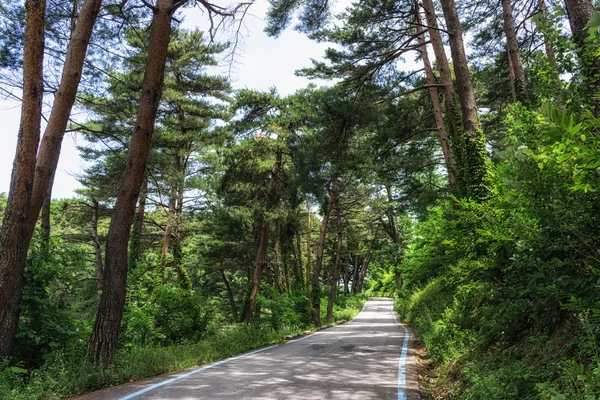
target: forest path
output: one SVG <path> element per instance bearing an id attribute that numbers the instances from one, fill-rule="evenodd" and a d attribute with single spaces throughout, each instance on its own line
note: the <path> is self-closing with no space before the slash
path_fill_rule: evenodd
<path id="1" fill-rule="evenodd" d="M 396 322 L 391 298 L 371 298 L 360 313 L 350 322 L 294 340 L 257 350 L 201 367 L 151 379 L 111 388 L 88 394 L 85 400 L 116 399 L 126 400 L 159 399 L 163 400 L 178 399 L 272 399 L 319 400 L 323 399 L 356 400 L 381 399 L 416 400 L 420 398 L 412 345 L 412 338 L 407 327 Z"/>

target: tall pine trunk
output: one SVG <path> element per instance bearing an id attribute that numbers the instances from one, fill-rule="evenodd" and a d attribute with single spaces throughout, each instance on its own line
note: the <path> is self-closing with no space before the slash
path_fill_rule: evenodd
<path id="1" fill-rule="evenodd" d="M 440 80 L 443 86 L 447 122 L 448 122 L 450 136 L 453 141 L 459 133 L 459 127 L 457 115 L 458 108 L 455 104 L 455 95 L 454 84 L 450 67 L 444 47 L 444 43 L 438 25 L 433 0 L 423 0 L 422 3 L 425 14 L 428 27 L 429 38 L 434 52 L 438 71 L 440 75 Z"/>
<path id="2" fill-rule="evenodd" d="M 455 172 L 455 165 L 453 156 L 450 148 L 449 139 L 441 109 L 438 92 L 435 86 L 436 82 L 432 67 L 428 55 L 426 41 L 423 31 L 421 20 L 419 12 L 415 12 L 417 34 L 420 45 L 420 51 L 426 75 L 426 80 L 429 87 L 429 92 L 432 104 L 434 117 L 442 149 L 442 153 L 445 161 L 448 178 L 451 185 L 454 185 L 456 181 Z"/>
<path id="3" fill-rule="evenodd" d="M 100 300 L 95 322 L 88 346 L 88 358 L 91 362 L 108 366 L 114 361 L 117 345 L 120 326 L 126 297 L 127 263 L 127 241 L 130 231 L 149 153 L 156 115 L 161 95 L 164 73 L 171 30 L 171 18 L 174 11 L 174 0 L 157 0 L 154 10 L 147 60 L 136 124 L 130 143 L 127 161 L 111 220 L 107 237 L 104 277 L 104 289 L 100 296 Z"/>
<path id="4" fill-rule="evenodd" d="M 101 244 L 98 232 L 99 209 L 99 205 L 98 201 L 93 197 L 95 196 L 90 195 L 91 209 L 91 236 L 94 249 L 95 262 L 95 266 L 98 282 L 97 287 L 100 294 L 103 289 L 103 273 L 104 269 Z"/>
<path id="5" fill-rule="evenodd" d="M 84 62 L 93 29 L 98 16 L 102 0 L 87 0 L 83 3 L 81 11 L 71 35 L 63 68 L 60 84 L 56 92 L 48 121 L 37 156 L 31 206 L 30 212 L 28 216 L 28 231 L 32 236 L 46 194 L 52 185 L 60 154 L 64 136 L 75 100 L 82 74 Z"/>
<path id="6" fill-rule="evenodd" d="M 335 203 L 336 213 L 336 220 L 337 242 L 336 255 L 335 262 L 329 295 L 328 301 L 326 318 L 329 323 L 333 317 L 333 307 L 335 299 L 337 292 L 337 288 L 338 282 L 340 278 L 340 269 L 342 248 L 343 244 L 342 229 L 342 225 L 341 210 L 339 204 L 339 200 L 336 195 Z"/>
<path id="7" fill-rule="evenodd" d="M 248 323 L 252 321 L 257 296 L 259 292 L 263 271 L 268 266 L 268 253 L 269 231 L 269 224 L 264 218 L 261 224 L 261 233 L 259 242 L 250 292 L 246 300 L 244 311 L 241 322 Z M 267 203 L 267 207 L 270 209 L 274 207 L 277 201 L 278 193 L 280 185 L 279 176 L 282 166 L 282 153 L 277 151 L 276 160 L 271 172 L 270 185 Z"/>
<path id="8" fill-rule="evenodd" d="M 447 27 L 448 35 L 457 87 L 457 92 L 461 108 L 463 131 L 457 141 L 462 153 L 460 164 L 457 169 L 459 173 L 457 177 L 461 183 L 463 195 L 481 201 L 489 197 L 488 173 L 487 168 L 488 161 L 485 137 L 479 127 L 476 102 L 469 69 L 466 57 L 461 27 L 454 0 L 441 0 L 444 15 Z"/>
<path id="9" fill-rule="evenodd" d="M 0 361 L 10 356 L 18 325 L 22 290 L 22 281 L 29 242 L 27 228 L 27 216 L 31 206 L 31 189 L 33 185 L 36 155 L 39 141 L 41 120 L 43 89 L 43 61 L 46 6 L 46 0 L 27 0 L 25 3 L 26 11 L 25 34 L 23 56 L 23 98 L 21 108 L 20 126 L 7 203 L 0 232 Z"/>
<path id="10" fill-rule="evenodd" d="M 318 328 L 321 324 L 320 311 L 320 305 L 321 289 L 320 278 L 324 252 L 325 242 L 329 219 L 333 206 L 336 188 L 335 178 L 329 191 L 327 208 L 322 220 L 318 246 L 314 268 L 312 272 L 311 299 L 312 297 L 312 318 L 314 323 Z"/>
<path id="11" fill-rule="evenodd" d="M 352 285 L 352 292 L 354 293 L 358 293 L 358 284 L 360 268 L 359 261 L 358 249 L 357 248 L 357 252 L 354 258 L 353 264 Z"/>
<path id="12" fill-rule="evenodd" d="M 296 249 L 295 253 L 297 273 L 296 272 L 296 277 L 298 281 L 298 287 L 304 288 L 304 280 L 302 262 L 302 253 L 301 238 L 300 231 L 298 228 L 295 233 L 296 241 Z"/>
<path id="13" fill-rule="evenodd" d="M 307 228 L 306 251 L 307 258 L 306 271 L 306 285 L 309 286 L 311 281 L 312 273 L 311 268 L 312 270 L 311 257 L 311 213 L 310 204 L 307 196 L 306 195 L 307 217 Z"/>
<path id="14" fill-rule="evenodd" d="M 511 0 L 502 0 L 503 15 L 504 23 L 504 29 L 506 37 L 508 53 L 511 81 L 513 96 L 513 100 L 522 102 L 526 101 L 526 80 L 525 71 L 522 63 L 515 27 L 513 14 Z"/>
<path id="15" fill-rule="evenodd" d="M 600 57 L 597 55 L 599 47 L 596 40 L 595 44 L 589 43 L 587 41 L 589 33 L 586 27 L 589 22 L 594 11 L 593 0 L 565 0 L 566 8 L 574 41 L 577 46 L 577 52 L 582 68 L 587 90 L 590 96 L 590 103 L 596 117 L 600 115 L 600 101 L 597 95 L 600 90 Z"/>
<path id="16" fill-rule="evenodd" d="M 252 279 L 252 284 L 250 292 L 246 301 L 242 322 L 247 323 L 245 324 L 252 322 L 255 307 L 256 299 L 260 289 L 260 285 L 263 271 L 266 267 L 268 263 L 268 252 L 269 230 L 269 224 L 264 220 L 261 225 L 261 232 L 259 245 L 256 258 L 254 271 Z"/>
<path id="17" fill-rule="evenodd" d="M 544 42 L 545 52 L 549 63 L 552 68 L 553 76 L 555 83 L 555 99 L 559 108 L 563 110 L 563 101 L 562 90 L 556 62 L 556 58 L 554 50 L 546 32 L 544 32 Z M 549 22 L 547 16 L 547 9 L 546 5 L 545 0 L 538 0 L 539 9 L 542 16 L 543 22 L 545 29 L 549 29 Z"/>
<path id="18" fill-rule="evenodd" d="M 357 293 L 361 293 L 363 290 L 363 286 L 366 275 L 371 258 L 371 249 L 370 247 L 363 261 L 358 281 Z"/>

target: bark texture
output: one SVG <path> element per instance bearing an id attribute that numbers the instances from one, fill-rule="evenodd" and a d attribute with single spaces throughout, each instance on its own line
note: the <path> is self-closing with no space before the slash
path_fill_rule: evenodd
<path id="1" fill-rule="evenodd" d="M 335 263 L 333 271 L 333 275 L 331 280 L 331 284 L 328 301 L 326 318 L 329 323 L 333 318 L 333 307 L 337 291 L 337 287 L 340 277 L 340 269 L 343 240 L 342 221 L 341 210 L 339 204 L 339 200 L 336 195 L 335 205 L 336 213 L 336 222 L 337 242 Z"/>
<path id="2" fill-rule="evenodd" d="M 152 137 L 157 110 L 161 95 L 168 46 L 170 39 L 172 13 L 176 10 L 173 6 L 174 0 L 158 0 L 155 5 L 145 72 L 136 123 L 130 143 L 126 166 L 111 220 L 107 237 L 104 277 L 104 289 L 100 296 L 99 306 L 93 330 L 88 347 L 88 358 L 91 362 L 108 366 L 114 361 L 119 331 L 125 303 L 127 272 L 127 245 L 138 197 L 143 180 Z"/>
<path id="3" fill-rule="evenodd" d="M 439 99 L 439 95 L 436 86 L 435 88 L 436 81 L 427 51 L 426 39 L 425 38 L 419 13 L 415 14 L 417 25 L 417 33 L 420 46 L 420 51 L 426 75 L 426 80 L 429 87 L 429 92 L 432 104 L 433 112 L 444 159 L 445 161 L 448 178 L 451 185 L 454 185 L 456 181 L 455 170 L 455 164 L 453 156 L 451 152 L 448 134 L 445 124 Z"/>
<path id="4" fill-rule="evenodd" d="M 504 23 L 504 29 L 506 37 L 510 69 L 511 82 L 513 89 L 514 100 L 522 102 L 526 100 L 526 80 L 525 71 L 522 62 L 515 27 L 511 0 L 502 0 L 503 15 Z"/>
<path id="5" fill-rule="evenodd" d="M 487 165 L 488 161 L 485 138 L 479 127 L 476 103 L 469 69 L 466 57 L 461 27 L 454 0 L 442 0 L 441 2 L 447 27 L 457 87 L 457 92 L 460 104 L 462 118 L 463 130 L 456 141 L 456 145 L 460 150 L 461 155 L 458 162 L 458 178 L 462 186 L 462 195 L 481 201 L 489 197 L 489 192 L 487 172 Z"/>
<path id="6" fill-rule="evenodd" d="M 263 271 L 267 267 L 268 263 L 269 226 L 267 221 L 263 220 L 261 227 L 261 232 L 259 244 L 252 281 L 252 286 L 246 301 L 244 312 L 242 318 L 242 322 L 249 323 L 252 321 L 257 296 L 259 292 Z M 272 208 L 276 204 L 280 185 L 279 176 L 282 166 L 282 153 L 278 152 L 276 156 L 276 160 L 271 172 L 270 185 L 267 201 L 268 208 Z"/>
<path id="7" fill-rule="evenodd" d="M 573 38 L 577 46 L 577 53 L 583 70 L 584 80 L 585 80 L 594 114 L 596 117 L 600 115 L 600 100 L 595 96 L 600 90 L 600 59 L 597 55 L 599 47 L 597 43 L 593 44 L 588 42 L 589 33 L 586 27 L 589 22 L 594 11 L 593 0 L 565 0 L 566 9 L 568 15 Z"/>
<path id="8" fill-rule="evenodd" d="M 321 325 L 320 310 L 320 305 L 321 289 L 320 278 L 324 252 L 326 235 L 327 231 L 329 218 L 334 204 L 336 186 L 334 181 L 329 192 L 327 208 L 322 220 L 318 246 L 312 278 L 311 292 L 312 302 L 312 316 L 314 324 L 318 327 Z"/>
<path id="9" fill-rule="evenodd" d="M 31 235 L 27 232 L 27 220 L 31 205 L 31 194 L 34 178 L 36 154 L 39 141 L 43 91 L 43 69 L 44 31 L 46 8 L 46 0 L 26 0 L 26 15 L 23 60 L 23 99 L 21 109 L 20 125 L 7 203 L 0 232 L 0 360 L 10 356 L 18 325 L 22 288 L 22 282 L 26 256 Z"/>
<path id="10" fill-rule="evenodd" d="M 451 69 L 444 48 L 444 44 L 437 21 L 433 0 L 423 0 L 422 3 L 428 28 L 429 38 L 433 48 L 438 71 L 440 75 L 440 80 L 443 86 L 443 90 L 447 117 L 450 135 L 452 140 L 456 138 L 459 132 L 459 127 L 455 115 L 458 110 L 455 104 L 455 92 Z"/>

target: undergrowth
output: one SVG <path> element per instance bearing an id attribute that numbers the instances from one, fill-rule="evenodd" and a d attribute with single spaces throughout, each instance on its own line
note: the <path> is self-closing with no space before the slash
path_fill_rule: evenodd
<path id="1" fill-rule="evenodd" d="M 258 348 L 283 341 L 285 336 L 307 330 L 308 326 L 289 325 L 280 319 L 276 330 L 272 324 L 272 316 L 249 325 L 237 324 L 218 328 L 198 341 L 166 346 L 141 344 L 135 344 L 124 347 L 119 352 L 115 364 L 109 369 L 95 367 L 85 362 L 85 347 L 81 345 L 51 352 L 41 367 L 31 371 L 12 365 L 0 364 L 0 399 L 28 400 L 37 399 L 44 400 L 65 398 L 111 386 L 158 375 L 172 371 L 209 363 Z M 340 295 L 336 301 L 334 309 L 334 321 L 351 319 L 359 312 L 366 300 L 365 296 L 358 295 L 346 296 Z"/>

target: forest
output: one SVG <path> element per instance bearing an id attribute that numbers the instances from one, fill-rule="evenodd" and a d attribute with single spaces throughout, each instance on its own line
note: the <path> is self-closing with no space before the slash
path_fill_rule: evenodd
<path id="1" fill-rule="evenodd" d="M 295 74 L 328 84 L 312 84 L 287 96 L 273 90 L 234 89 L 228 74 L 214 74 L 215 68 L 236 55 L 241 27 L 256 1 L 181 0 L 28 0 L 0 3 L 0 88 L 2 96 L 20 101 L 20 123 L 18 137 L 9 193 L 0 193 L 0 399 L 59 399 L 220 359 L 283 340 L 286 336 L 352 319 L 369 296 L 391 296 L 402 321 L 410 324 L 427 352 L 428 368 L 421 378 L 425 399 L 600 399 L 600 11 L 593 0 L 358 0 L 344 3 L 339 13 L 328 0 L 269 0 L 265 32 L 275 38 L 291 28 L 330 48 Z M 71 199 L 53 199 L 52 189 L 64 135 L 76 134 L 85 168 L 76 176 L 83 187 Z M 186 12 L 193 7 L 202 9 L 207 31 L 182 27 Z M 216 40 L 224 26 L 232 33 L 223 41 Z"/>

